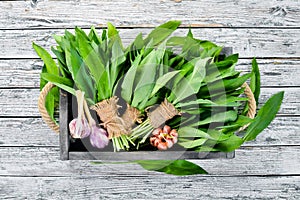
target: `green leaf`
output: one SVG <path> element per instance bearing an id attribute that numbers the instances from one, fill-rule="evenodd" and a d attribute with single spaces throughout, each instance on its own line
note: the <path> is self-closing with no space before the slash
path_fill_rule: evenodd
<path id="1" fill-rule="evenodd" d="M 187 37 L 193 38 L 193 34 L 191 28 L 192 27 L 189 27 L 189 31 L 188 32 Z"/>
<path id="2" fill-rule="evenodd" d="M 102 101 L 102 100 L 110 98 L 112 94 L 113 89 L 114 88 L 110 87 L 110 82 L 109 78 L 108 71 L 103 71 L 102 75 L 99 80 L 97 84 L 98 96 L 98 102 Z"/>
<path id="3" fill-rule="evenodd" d="M 43 61 L 44 62 L 48 73 L 58 75 L 59 73 L 59 71 L 57 66 L 55 62 L 52 58 L 51 56 L 46 50 L 39 46 L 34 43 L 32 43 L 34 49 L 38 55 Z"/>
<path id="4" fill-rule="evenodd" d="M 207 140 L 206 138 L 202 138 L 200 139 L 191 140 L 183 139 L 185 140 L 181 139 L 178 143 L 179 145 L 183 147 L 188 149 L 198 147 L 204 144 Z"/>
<path id="5" fill-rule="evenodd" d="M 46 80 L 52 83 L 58 87 L 70 93 L 75 96 L 76 96 L 76 94 L 75 89 L 69 86 L 64 84 L 65 83 L 65 79 L 63 82 L 61 79 L 62 77 L 57 78 L 56 75 L 54 78 L 52 74 L 42 73 L 42 75 L 41 76 Z M 70 84 L 68 83 L 70 82 L 66 81 L 67 84 Z M 90 99 L 89 102 L 91 102 Z"/>
<path id="6" fill-rule="evenodd" d="M 178 107 L 184 108 L 182 107 L 197 106 L 199 107 L 200 104 L 202 107 L 203 103 L 205 105 L 212 106 L 217 105 L 216 103 L 211 101 L 212 100 L 204 99 L 198 99 L 196 100 L 190 101 L 182 103 L 178 103 L 178 105 L 177 103 Z"/>
<path id="7" fill-rule="evenodd" d="M 145 101 L 145 98 L 148 98 L 152 91 L 155 83 L 156 75 L 158 66 L 159 66 L 156 62 L 157 55 L 155 50 L 154 50 L 146 56 L 141 62 L 137 69 L 135 80 L 135 82 L 137 82 L 134 92 L 132 103 L 133 108 L 134 107 L 138 107 L 139 102 Z"/>
<path id="8" fill-rule="evenodd" d="M 211 60 L 211 58 L 199 59 L 201 58 L 196 58 L 189 62 L 192 62 L 194 66 L 192 73 L 187 77 L 189 85 L 191 86 L 196 93 L 198 92 L 201 86 L 201 82 L 202 82 L 205 76 L 206 72 L 206 67 L 209 63 Z"/>
<path id="9" fill-rule="evenodd" d="M 134 94 L 132 102 L 132 106 L 138 108 L 140 110 L 144 110 L 145 106 L 148 105 L 147 101 L 148 103 L 149 96 L 150 94 L 153 89 L 154 85 L 154 83 L 149 83 L 148 85 L 144 85 L 138 88 L 134 91 Z"/>
<path id="10" fill-rule="evenodd" d="M 89 73 L 87 68 L 82 59 L 78 53 L 75 49 L 71 48 L 70 50 L 66 50 L 65 54 L 67 59 L 66 58 L 68 68 L 71 74 L 77 88 L 85 92 L 85 95 L 92 99 L 95 99 L 95 87 L 92 78 Z"/>
<path id="11" fill-rule="evenodd" d="M 111 62 L 110 71 L 111 71 L 110 75 L 110 79 L 111 87 L 113 87 L 114 86 L 117 79 L 121 71 L 121 64 L 125 62 L 126 60 L 126 58 L 122 48 L 119 42 L 114 42 L 113 46 L 112 47 L 112 53 Z"/>
<path id="12" fill-rule="evenodd" d="M 195 58 L 188 63 L 184 65 L 185 69 L 183 69 L 183 73 L 177 74 L 180 75 L 176 77 L 172 91 L 173 94 L 167 99 L 172 102 L 174 103 L 172 104 L 176 104 L 186 98 L 197 93 L 198 93 L 199 90 L 201 86 L 201 82 L 202 82 L 205 76 L 206 67 L 207 65 L 211 60 L 211 58 L 207 58 L 203 59 L 199 58 Z M 192 69 L 191 73 L 184 78 L 181 78 L 183 74 L 187 73 L 186 69 Z M 178 82 L 176 81 L 181 80 Z"/>
<path id="13" fill-rule="evenodd" d="M 45 101 L 45 107 L 48 113 L 52 120 L 56 123 L 56 120 L 54 118 L 54 113 L 56 106 L 57 102 L 58 103 L 55 99 L 55 98 L 59 98 L 59 93 L 58 88 L 53 88 L 47 95 Z"/>
<path id="14" fill-rule="evenodd" d="M 138 55 L 125 75 L 124 78 L 123 82 L 121 86 L 122 90 L 121 91 L 121 95 L 124 100 L 129 103 L 131 103 L 131 101 L 133 90 L 134 82 L 136 74 L 136 71 L 141 59 L 142 55 L 140 55 L 142 54 Z"/>
<path id="15" fill-rule="evenodd" d="M 178 133 L 178 137 L 181 138 L 187 137 L 198 138 L 200 137 L 201 138 L 213 139 L 209 134 L 205 132 L 198 129 L 187 126 L 186 127 L 180 128 L 179 127 Z"/>
<path id="16" fill-rule="evenodd" d="M 130 49 L 130 51 L 141 50 L 144 46 L 145 45 L 144 42 L 142 35 L 142 33 L 139 33 L 135 39 L 130 47 L 129 51 Z"/>
<path id="17" fill-rule="evenodd" d="M 160 89 L 166 85 L 174 76 L 180 72 L 181 71 L 172 71 L 174 72 L 169 72 L 158 78 L 156 82 L 155 81 L 155 85 L 150 96 L 151 97 L 155 95 L 159 90 Z"/>
<path id="18" fill-rule="evenodd" d="M 108 37 L 108 38 L 112 38 L 116 36 L 116 35 L 120 35 L 119 34 L 116 28 L 109 22 L 107 23 Z"/>
<path id="19" fill-rule="evenodd" d="M 271 122 L 275 117 L 280 108 L 284 95 L 283 91 L 272 96 L 264 105 L 258 112 L 257 115 L 254 120 L 250 125 L 247 130 L 246 134 L 243 139 L 246 141 L 254 140 L 258 134 L 264 130 Z"/>
<path id="20" fill-rule="evenodd" d="M 180 21 L 170 21 L 157 27 L 146 37 L 144 41 L 145 41 L 146 44 L 153 40 L 153 46 L 154 46 L 166 39 L 169 35 L 174 32 L 181 23 Z"/>
<path id="21" fill-rule="evenodd" d="M 214 146 L 214 149 L 224 152 L 229 152 L 233 151 L 238 148 L 243 144 L 244 140 L 234 134 L 232 134 L 232 136 L 228 139 L 219 143 Z"/>
<path id="22" fill-rule="evenodd" d="M 92 76 L 95 80 L 96 84 L 99 81 L 102 75 L 105 70 L 104 64 L 103 64 L 99 54 L 98 55 L 97 49 L 93 48 L 86 35 L 84 31 L 78 28 L 75 29 L 76 33 L 76 36 L 78 44 L 78 49 L 81 56 L 84 62 L 87 66 Z"/>
<path id="23" fill-rule="evenodd" d="M 171 174 L 180 176 L 185 175 L 203 174 L 207 174 L 207 173 L 204 169 L 197 165 L 191 162 L 184 160 L 137 160 L 139 161 L 134 161 L 139 164 L 145 169 L 150 171 L 154 171 L 163 172 L 167 174 Z"/>
<path id="24" fill-rule="evenodd" d="M 253 58 L 252 63 L 252 73 L 250 81 L 250 87 L 254 95 L 257 104 L 258 106 L 258 101 L 260 93 L 260 74 L 257 62 L 255 58 Z"/>
<path id="25" fill-rule="evenodd" d="M 102 41 L 97 32 L 94 26 L 92 26 L 90 30 L 90 32 L 88 36 L 90 40 L 90 41 L 94 41 L 98 46 Z"/>
<path id="26" fill-rule="evenodd" d="M 219 113 L 217 113 L 203 120 L 200 120 L 200 121 L 193 124 L 192 126 L 198 126 L 208 124 L 214 122 L 225 122 L 223 123 L 230 121 L 235 121 L 237 118 L 237 111 L 231 110 L 230 111 Z"/>
<path id="27" fill-rule="evenodd" d="M 219 91 L 220 92 L 228 91 L 236 89 L 242 85 L 251 75 L 251 72 L 240 77 L 233 79 L 231 79 L 219 80 L 204 86 L 200 88 L 199 94 L 204 95 L 202 96 L 208 95 L 212 96 L 213 95 L 217 95 Z"/>
<path id="28" fill-rule="evenodd" d="M 242 115 L 239 115 L 237 120 L 233 122 L 228 125 L 220 127 L 217 128 L 222 128 L 222 132 L 224 133 L 228 133 L 236 131 L 242 127 L 254 121 L 250 118 Z"/>
<path id="29" fill-rule="evenodd" d="M 41 77 L 46 80 L 53 83 L 59 83 L 65 85 L 69 87 L 73 87 L 73 81 L 69 79 L 55 75 L 48 73 L 41 73 Z"/>

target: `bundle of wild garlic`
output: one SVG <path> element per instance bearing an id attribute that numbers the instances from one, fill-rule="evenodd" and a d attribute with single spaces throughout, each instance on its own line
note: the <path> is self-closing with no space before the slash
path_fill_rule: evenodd
<path id="1" fill-rule="evenodd" d="M 255 59 L 253 59 L 251 72 L 244 74 L 234 69 L 238 61 L 238 54 L 226 55 L 221 53 L 223 48 L 209 41 L 196 39 L 190 30 L 186 36 L 170 36 L 180 25 L 180 21 L 170 21 L 157 27 L 144 38 L 139 33 L 131 44 L 126 47 L 123 45 L 118 32 L 112 24 L 108 23 L 108 28 L 99 35 L 93 26 L 87 35 L 81 28 L 75 28 L 75 35 L 66 30 L 63 36 L 54 36 L 58 46 L 50 48 L 57 58 L 57 63 L 53 60 L 48 52 L 38 45 L 32 45 L 45 64 L 41 74 L 41 89 L 48 81 L 76 96 L 78 107 L 78 116 L 70 122 L 70 135 L 74 138 L 82 138 L 89 137 L 91 145 L 98 148 L 104 148 L 111 140 L 115 151 L 148 149 L 171 150 L 176 145 L 186 150 L 201 151 L 221 151 L 228 152 L 240 147 L 244 142 L 255 139 L 257 135 L 271 123 L 279 109 L 283 98 L 283 92 L 274 95 L 261 107 L 255 118 L 247 116 L 249 108 L 247 96 L 243 95 L 245 88 L 245 82 L 249 81 L 253 97 L 258 102 L 260 91 L 260 76 L 258 67 Z M 204 173 L 205 171 L 186 161 L 168 161 L 168 167 L 155 166 L 161 171 L 167 171 L 181 174 L 173 168 L 184 166 L 195 170 L 188 173 Z M 54 110 L 58 100 L 58 90 L 53 90 L 51 94 L 47 96 L 46 105 L 49 115 L 53 116 Z M 97 123 L 89 112 L 96 112 L 101 122 Z M 235 133 L 248 126 L 243 135 L 239 136 Z M 139 161 L 142 166 L 150 163 Z"/>

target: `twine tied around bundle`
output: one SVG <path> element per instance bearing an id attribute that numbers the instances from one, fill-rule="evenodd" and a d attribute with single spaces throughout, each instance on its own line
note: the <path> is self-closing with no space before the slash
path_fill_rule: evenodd
<path id="1" fill-rule="evenodd" d="M 167 121 L 173 118 L 174 116 L 182 114 L 174 107 L 175 106 L 171 103 L 167 101 L 169 100 L 165 99 L 164 100 L 164 101 L 157 107 L 152 111 L 147 113 L 150 121 L 150 124 L 155 128 L 157 128 L 164 124 Z"/>
<path id="2" fill-rule="evenodd" d="M 109 99 L 104 100 L 92 106 L 91 107 L 92 110 L 95 110 L 100 119 L 103 123 L 101 125 L 107 130 L 109 139 L 120 136 L 122 134 L 126 133 L 125 124 L 124 120 L 120 117 L 119 118 L 118 108 L 120 107 L 118 104 L 118 97 L 114 96 Z"/>
<path id="3" fill-rule="evenodd" d="M 140 117 L 141 113 L 139 110 L 133 107 L 128 104 L 127 103 L 127 107 L 123 115 L 122 114 L 122 118 L 124 122 L 124 127 L 126 131 L 126 134 L 130 134 L 132 128 L 135 124 L 137 122 L 141 123 L 142 122 Z"/>

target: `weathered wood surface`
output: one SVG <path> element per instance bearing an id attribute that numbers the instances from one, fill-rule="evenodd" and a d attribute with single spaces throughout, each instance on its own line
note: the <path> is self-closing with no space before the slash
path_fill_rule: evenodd
<path id="1" fill-rule="evenodd" d="M 234 0 L 200 1 L 185 0 L 137 1 L 84 0 L 76 1 L 63 0 L 27 1 L 0 1 L 0 162 L 0 199 L 135 199 L 290 199 L 300 199 L 300 107 L 299 103 L 300 69 L 300 2 L 292 0 L 281 1 L 277 0 L 259 1 Z M 283 90 L 287 92 L 279 115 L 267 129 L 254 141 L 244 144 L 242 148 L 237 150 L 235 159 L 207 160 L 193 161 L 209 171 L 210 175 L 202 176 L 178 177 L 149 172 L 134 164 L 118 165 L 111 164 L 93 165 L 88 161 L 59 161 L 58 136 L 43 123 L 38 113 L 36 104 L 39 91 L 39 74 L 42 64 L 31 47 L 32 40 L 49 50 L 50 46 L 54 44 L 51 34 L 62 34 L 64 28 L 73 29 L 75 25 L 83 27 L 87 30 L 90 26 L 105 27 L 108 20 L 119 27 L 121 36 L 127 45 L 140 31 L 147 35 L 152 27 L 171 19 L 182 20 L 183 24 L 175 34 L 186 34 L 188 25 L 192 26 L 194 35 L 202 39 L 208 39 L 225 46 L 232 46 L 234 52 L 239 52 L 241 58 L 237 69 L 249 72 L 252 57 L 257 57 L 260 68 L 263 88 L 261 102 L 274 93 Z"/>
<path id="2" fill-rule="evenodd" d="M 91 161 L 80 161 L 76 160 L 62 161 L 59 160 L 59 147 L 7 147 L 5 148 L 0 148 L 0 157 L 2 161 L 0 171 L 0 178 L 4 176 L 61 176 L 63 177 L 84 175 L 89 176 L 134 176 L 161 175 L 161 173 L 151 172 L 146 172 L 141 166 L 134 164 L 108 164 L 110 163 L 96 165 L 91 163 Z M 255 175 L 267 176 L 274 175 L 283 175 L 300 174 L 300 146 L 280 146 L 278 147 L 246 147 L 236 150 L 236 154 L 234 159 L 219 159 L 197 160 L 189 160 L 201 166 L 208 171 L 210 175 L 232 175 L 230 176 L 240 175 L 248 176 Z"/>
<path id="3" fill-rule="evenodd" d="M 200 199 L 281 199 L 298 200 L 300 197 L 299 188 L 300 176 L 284 176 L 258 177 L 254 176 L 244 177 L 210 177 L 206 176 L 182 177 L 171 177 L 166 175 L 160 176 L 147 175 L 139 176 L 141 175 L 128 177 L 128 175 L 114 177 L 108 176 L 98 176 L 62 177 L 4 177 L 0 179 L 0 185 L 6 186 L 1 189 L 0 197 L 3 199 L 93 199 L 162 199 L 185 199 L 189 200 Z"/>
<path id="4" fill-rule="evenodd" d="M 41 60 L 37 59 L 10 59 L 8 60 L 0 60 L 0 82 L 2 83 L 1 88 L 18 88 L 22 87 L 31 88 L 38 88 L 40 79 L 39 77 L 41 70 L 43 64 Z M 300 79 L 297 77 L 300 77 L 300 59 L 257 59 L 259 66 L 261 74 L 261 86 L 274 87 L 280 86 L 281 87 L 300 86 Z M 251 59 L 240 59 L 236 69 L 245 72 L 249 72 L 251 69 Z"/>
<path id="5" fill-rule="evenodd" d="M 0 125 L 1 129 L 0 134 L 0 147 L 24 147 L 28 146 L 45 147 L 51 146 L 52 147 L 58 147 L 59 143 L 57 135 L 47 127 L 47 125 L 43 122 L 41 118 L 0 118 Z M 249 146 L 288 145 L 300 145 L 300 126 L 299 128 L 300 121 L 300 117 L 277 117 L 267 129 L 266 129 L 259 135 L 255 141 L 248 142 L 244 145 Z"/>
<path id="6" fill-rule="evenodd" d="M 0 116 L 4 116 L 9 117 L 9 116 L 26 117 L 36 117 L 40 116 L 38 110 L 37 105 L 37 101 L 39 94 L 39 89 L 0 89 Z M 259 106 L 267 100 L 272 95 L 280 91 L 285 91 L 285 95 L 284 98 L 283 103 L 278 114 L 281 115 L 300 115 L 300 95 L 298 87 L 291 87 L 289 88 L 262 88 L 260 97 Z"/>
<path id="7" fill-rule="evenodd" d="M 294 28 L 290 29 L 280 29 L 268 28 L 264 29 L 248 28 L 201 28 L 199 29 L 194 29 L 193 33 L 195 37 L 212 41 L 220 45 L 231 47 L 233 47 L 233 53 L 239 52 L 241 57 L 293 57 L 300 58 L 300 43 L 299 30 Z M 49 50 L 50 50 L 51 45 L 55 45 L 55 42 L 51 35 L 56 34 L 63 34 L 64 30 L 60 29 L 44 29 L 40 30 L 0 30 L 0 58 L 38 58 L 32 47 L 32 43 L 33 41 Z M 137 34 L 141 32 L 145 35 L 149 33 L 152 29 L 144 28 L 138 28 L 136 29 L 120 29 L 120 35 L 123 40 L 124 44 L 128 44 L 133 41 Z M 173 35 L 186 35 L 189 29 L 178 29 Z"/>
<path id="8" fill-rule="evenodd" d="M 119 26 L 134 27 L 152 27 L 168 20 L 175 19 L 181 20 L 185 26 L 201 27 L 204 26 L 216 27 L 220 26 L 225 27 L 231 26 L 246 27 L 294 26 L 292 27 L 300 27 L 299 14 L 299 9 L 300 5 L 298 1 L 289 0 L 285 1 L 279 1 L 273 0 L 265 1 L 255 0 L 249 1 L 245 0 L 239 1 L 232 0 L 202 1 L 183 0 L 140 1 L 136 0 L 128 1 L 124 0 L 120 1 L 114 1 L 106 0 L 102 1 L 92 0 L 70 1 L 66 0 L 60 1 L 51 0 L 49 1 L 7 1 L 1 2 L 0 13 L 1 13 L 0 26 L 1 29 L 12 29 L 56 27 L 72 27 L 76 25 L 84 26 L 97 25 L 105 25 L 108 20 Z"/>

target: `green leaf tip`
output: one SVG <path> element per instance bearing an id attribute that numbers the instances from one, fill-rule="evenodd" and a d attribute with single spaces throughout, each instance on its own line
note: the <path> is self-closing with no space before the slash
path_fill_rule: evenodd
<path id="1" fill-rule="evenodd" d="M 281 106 L 284 95 L 284 91 L 283 91 L 274 95 L 269 99 L 268 100 L 258 112 L 258 113 L 254 120 L 249 126 L 247 130 L 246 134 L 243 139 L 245 141 L 250 141 L 255 139 L 259 133 L 263 131 L 272 121 L 275 117 Z"/>
<path id="2" fill-rule="evenodd" d="M 144 169 L 151 171 L 163 172 L 163 173 L 175 175 L 180 176 L 190 175 L 203 174 L 207 174 L 209 173 L 199 166 L 191 162 L 184 160 L 137 160 L 136 163 L 141 165 Z"/>

